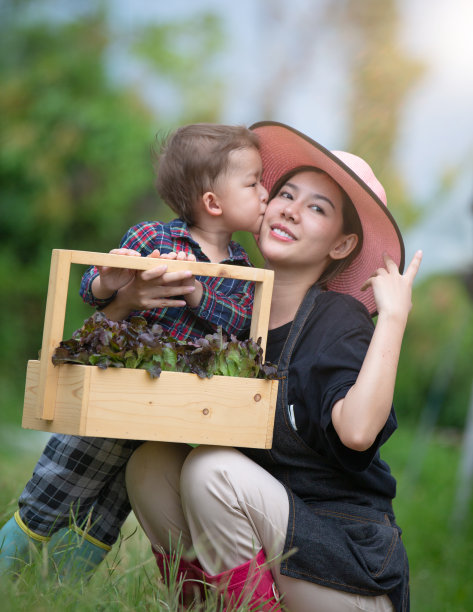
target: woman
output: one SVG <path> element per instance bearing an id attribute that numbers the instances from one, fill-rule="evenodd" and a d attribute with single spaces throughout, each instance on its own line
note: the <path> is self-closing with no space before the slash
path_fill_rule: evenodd
<path id="1" fill-rule="evenodd" d="M 388 466 L 380 459 L 379 449 L 397 427 L 392 402 L 398 358 L 411 301 L 411 287 L 422 257 L 418 251 L 403 277 L 397 268 L 403 266 L 403 241 L 387 208 L 384 190 L 364 160 L 344 152 L 331 153 L 301 133 L 281 124 L 266 121 L 252 127 L 260 139 L 264 171 L 263 182 L 271 195 L 259 237 L 259 248 L 275 274 L 266 359 L 278 363 L 280 382 L 272 449 L 268 450 L 201 447 L 194 449 L 179 444 L 147 443 L 135 452 L 127 467 L 127 487 L 135 514 L 152 542 L 159 566 L 165 568 L 168 551 L 180 541 L 184 549 L 195 551 L 195 563 L 183 561 L 179 570 L 189 578 L 198 576 L 201 567 L 208 583 L 226 587 L 226 602 L 232 606 L 244 596 L 251 601 L 250 609 L 305 611 L 382 610 L 409 610 L 408 563 L 392 508 L 396 485 Z M 378 310 L 376 330 L 370 319 Z"/>

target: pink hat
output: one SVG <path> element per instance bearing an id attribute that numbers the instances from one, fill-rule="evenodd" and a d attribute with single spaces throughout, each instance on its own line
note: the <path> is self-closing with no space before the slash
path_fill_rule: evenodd
<path id="1" fill-rule="evenodd" d="M 360 291 L 361 285 L 380 267 L 384 267 L 383 255 L 385 251 L 396 262 L 402 273 L 404 266 L 404 245 L 400 231 L 394 219 L 388 210 L 385 191 L 368 164 L 362 159 L 350 153 L 339 151 L 330 151 L 307 136 L 288 126 L 277 122 L 266 121 L 256 123 L 249 128 L 259 136 L 263 168 L 263 183 L 270 193 L 276 183 L 299 168 L 310 166 L 320 169 L 325 172 L 344 189 L 356 208 L 363 230 L 363 243 L 361 251 L 348 267 L 328 283 L 328 289 L 342 293 L 350 294 L 364 304 L 373 317 L 376 313 L 376 306 L 372 290 Z"/>

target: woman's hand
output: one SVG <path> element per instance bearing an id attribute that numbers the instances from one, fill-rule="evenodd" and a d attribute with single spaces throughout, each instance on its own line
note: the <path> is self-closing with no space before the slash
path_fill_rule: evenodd
<path id="1" fill-rule="evenodd" d="M 365 291 L 368 287 L 372 288 L 379 316 L 386 316 L 398 318 L 402 321 L 406 322 L 409 313 L 412 307 L 412 287 L 414 279 L 419 269 L 422 258 L 422 251 L 417 251 L 404 274 L 401 275 L 395 262 L 386 254 L 383 255 L 384 262 L 386 267 L 378 269 L 371 278 L 366 281 L 361 289 Z"/>
<path id="2" fill-rule="evenodd" d="M 197 283 L 191 271 L 187 270 L 168 272 L 165 260 L 195 261 L 195 255 L 183 253 L 171 253 L 161 254 L 157 249 L 147 257 L 162 259 L 163 264 L 144 271 L 138 270 L 132 270 L 133 274 L 128 283 L 120 287 L 114 301 L 103 310 L 109 318 L 117 320 L 126 318 L 133 311 L 148 310 L 169 307 L 185 307 L 188 303 L 187 299 L 195 292 Z"/>
<path id="3" fill-rule="evenodd" d="M 180 294 L 178 295 L 183 295 L 185 302 L 181 305 L 186 305 L 192 308 L 197 308 L 200 303 L 203 293 L 203 288 L 201 283 L 195 279 L 194 275 L 190 275 L 186 281 L 186 288 L 194 286 L 194 291 Z M 193 253 L 187 253 L 183 251 L 177 252 L 172 252 L 160 254 L 159 250 L 154 250 L 149 256 L 163 259 L 193 262 L 197 260 Z M 173 286 L 172 281 L 167 286 Z M 174 286 L 180 286 L 178 284 Z"/>

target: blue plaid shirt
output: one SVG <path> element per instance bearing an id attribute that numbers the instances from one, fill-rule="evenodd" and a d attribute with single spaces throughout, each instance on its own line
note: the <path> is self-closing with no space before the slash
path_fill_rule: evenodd
<path id="1" fill-rule="evenodd" d="M 253 282 L 249 281 L 209 277 L 197 277 L 202 284 L 203 294 L 200 304 L 196 308 L 184 307 L 170 307 L 130 313 L 143 315 L 150 323 L 157 322 L 176 338 L 181 340 L 194 339 L 214 331 L 220 325 L 226 334 L 239 334 L 250 329 L 254 290 Z M 192 237 L 185 222 L 177 219 L 168 223 L 154 222 L 143 222 L 129 229 L 121 241 L 120 247 L 139 251 L 142 256 L 147 256 L 156 248 L 162 253 L 183 251 L 187 253 L 193 253 L 198 261 L 209 262 L 199 245 Z M 91 289 L 92 282 L 99 272 L 94 266 L 87 270 L 82 279 L 80 293 L 85 302 L 98 308 L 102 308 L 112 301 L 113 297 L 107 300 L 95 299 Z M 252 265 L 246 253 L 238 243 L 231 241 L 229 245 L 229 257 L 220 263 L 248 266 Z"/>

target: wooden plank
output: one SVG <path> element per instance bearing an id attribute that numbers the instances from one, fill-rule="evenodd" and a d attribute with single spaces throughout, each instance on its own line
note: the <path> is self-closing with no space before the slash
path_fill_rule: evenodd
<path id="1" fill-rule="evenodd" d="M 84 377 L 86 373 L 85 366 L 81 368 L 71 365 L 63 365 L 57 368 L 57 392 L 55 400 L 55 414 L 53 420 L 45 420 L 37 408 L 40 396 L 40 361 L 32 360 L 28 362 L 25 390 L 22 425 L 23 428 L 76 435 L 83 435 L 85 428 L 83 421 L 84 414 L 82 409 L 84 390 Z"/>
<path id="2" fill-rule="evenodd" d="M 46 308 L 41 353 L 40 385 L 38 395 L 38 400 L 43 419 L 50 420 L 54 419 L 58 373 L 54 367 L 51 360 L 54 351 L 63 337 L 64 324 L 69 280 L 71 256 L 69 251 L 61 251 L 55 250 L 52 255 Z"/>
<path id="3" fill-rule="evenodd" d="M 67 251 L 71 257 L 71 263 L 101 266 L 107 266 L 140 270 L 147 270 L 165 264 L 170 272 L 184 270 L 190 270 L 196 275 L 228 278 L 255 281 L 261 282 L 268 277 L 268 273 L 273 274 L 271 271 L 245 266 L 241 266 L 217 263 L 203 262 L 186 262 L 174 260 L 165 260 L 157 258 L 145 257 L 136 257 L 106 253 L 101 253 L 82 251 Z"/>
<path id="4" fill-rule="evenodd" d="M 256 340 L 261 337 L 262 341 L 261 344 L 263 351 L 263 359 L 265 354 L 270 313 L 272 293 L 273 289 L 274 275 L 273 271 L 268 270 L 264 270 L 265 274 L 261 283 L 256 283 L 255 290 L 252 317 L 250 332 L 250 337 Z"/>
<path id="5" fill-rule="evenodd" d="M 56 417 L 53 422 L 38 418 L 34 411 L 36 391 L 39 385 L 39 361 L 29 361 L 22 427 L 79 435 L 210 444 L 262 448 L 271 447 L 278 381 L 232 377 L 215 376 L 210 379 L 199 379 L 197 375 L 163 371 L 159 379 L 153 379 L 143 370 L 109 368 L 105 371 L 93 366 L 59 365 Z M 82 405 L 86 395 L 87 407 Z"/>
<path id="6" fill-rule="evenodd" d="M 158 380 L 152 380 L 146 371 L 110 369 L 104 372 L 94 367 L 92 377 L 89 398 L 89 410 L 87 422 L 87 435 L 102 435 L 105 430 L 110 437 L 128 438 L 250 447 L 265 447 L 267 443 L 268 409 L 272 383 L 266 380 L 215 376 L 210 379 L 201 379 L 195 375 L 170 372 L 163 372 Z M 133 387 L 133 395 L 128 392 Z"/>
<path id="7" fill-rule="evenodd" d="M 269 398 L 267 420 L 268 418 L 268 426 L 266 434 L 266 442 L 264 448 L 271 448 L 272 446 L 275 416 L 277 404 L 278 391 L 279 385 L 279 381 L 273 379 L 271 386 L 270 394 Z"/>

